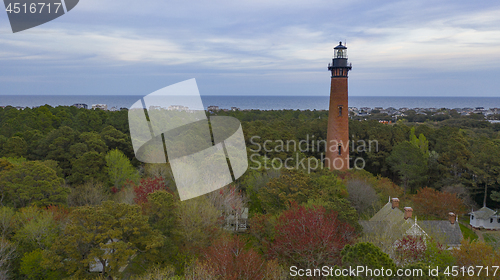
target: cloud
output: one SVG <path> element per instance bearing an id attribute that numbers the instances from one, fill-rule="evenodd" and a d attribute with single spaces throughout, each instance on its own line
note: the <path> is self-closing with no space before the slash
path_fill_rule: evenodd
<path id="1" fill-rule="evenodd" d="M 110 69 L 110 74 L 118 71 L 132 75 L 139 69 L 152 72 L 161 69 L 161 75 L 177 75 L 184 72 L 218 76 L 237 75 L 258 77 L 267 81 L 288 76 L 293 82 L 316 83 L 320 78 L 315 76 L 318 71 L 326 71 L 326 66 L 332 57 L 332 48 L 341 40 L 348 39 L 349 56 L 358 79 L 411 78 L 413 73 L 448 73 L 486 69 L 498 70 L 500 38 L 500 6 L 464 1 L 435 2 L 426 0 L 416 2 L 403 0 L 378 2 L 364 0 L 335 2 L 323 0 L 305 1 L 221 1 L 108 1 L 86 0 L 65 16 L 44 25 L 16 34 L 0 32 L 0 59 L 7 68 L 20 64 L 32 69 L 25 74 L 40 77 L 43 73 L 29 67 L 27 63 L 43 68 L 59 69 L 60 75 L 76 75 L 67 69 L 79 68 L 78 74 L 94 75 L 96 69 Z"/>

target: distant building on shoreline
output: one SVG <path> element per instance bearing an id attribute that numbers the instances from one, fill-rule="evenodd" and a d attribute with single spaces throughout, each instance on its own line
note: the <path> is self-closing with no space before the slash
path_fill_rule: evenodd
<path id="1" fill-rule="evenodd" d="M 84 109 L 88 109 L 88 105 L 84 103 L 76 103 L 71 106 L 73 106 L 80 109 L 82 108 Z"/>
<path id="2" fill-rule="evenodd" d="M 207 107 L 207 111 L 215 112 L 220 110 L 219 107 L 220 106 L 216 106 L 212 105 Z"/>
<path id="3" fill-rule="evenodd" d="M 107 105 L 108 104 L 94 104 L 92 105 L 92 109 L 96 110 L 94 109 L 108 110 Z"/>
<path id="4" fill-rule="evenodd" d="M 189 107 L 181 105 L 172 105 L 168 107 L 168 110 L 185 111 L 188 111 L 189 109 Z"/>

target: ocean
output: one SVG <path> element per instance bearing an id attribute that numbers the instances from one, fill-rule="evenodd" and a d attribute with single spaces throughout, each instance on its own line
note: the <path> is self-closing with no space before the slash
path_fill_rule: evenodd
<path id="1" fill-rule="evenodd" d="M 349 96 L 349 107 L 381 107 L 385 108 L 392 107 L 397 109 L 400 108 L 469 108 L 482 107 L 487 108 L 500 108 L 500 97 L 411 97 L 363 96 Z M 222 109 L 228 109 L 235 107 L 242 109 L 277 110 L 287 109 L 312 110 L 327 110 L 329 105 L 329 96 L 202 96 L 202 100 L 205 108 L 209 106 L 218 106 Z M 103 95 L 99 96 L 95 95 L 82 96 L 76 95 L 53 95 L 49 96 L 33 95 L 0 95 L 0 106 L 5 106 L 9 105 L 13 106 L 32 107 L 48 104 L 54 107 L 62 105 L 67 106 L 77 103 L 86 103 L 89 107 L 93 104 L 108 104 L 108 109 L 112 107 L 122 108 L 128 108 L 143 96 L 109 96 Z"/>

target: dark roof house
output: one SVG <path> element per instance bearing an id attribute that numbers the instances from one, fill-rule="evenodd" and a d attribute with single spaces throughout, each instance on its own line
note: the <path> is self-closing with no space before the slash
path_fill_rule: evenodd
<path id="1" fill-rule="evenodd" d="M 417 221 L 417 218 L 412 219 L 413 211 L 412 207 L 404 207 L 402 212 L 399 208 L 399 199 L 393 197 L 389 202 L 382 207 L 369 221 L 359 221 L 365 235 L 372 236 L 378 235 L 380 239 L 385 240 L 385 242 L 392 244 L 405 235 L 431 237 L 450 248 L 460 247 L 463 236 L 458 223 L 458 220 L 455 214 L 450 212 L 448 220 L 429 220 Z"/>

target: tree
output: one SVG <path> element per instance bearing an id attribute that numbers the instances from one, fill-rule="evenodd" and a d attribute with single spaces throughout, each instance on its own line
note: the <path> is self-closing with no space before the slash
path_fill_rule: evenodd
<path id="1" fill-rule="evenodd" d="M 58 272 L 47 269 L 42 266 L 43 258 L 43 254 L 41 249 L 37 249 L 35 250 L 24 254 L 21 261 L 20 272 L 28 279 L 38 280 L 39 279 L 61 279 Z"/>
<path id="2" fill-rule="evenodd" d="M 358 223 L 359 219 L 359 216 L 356 210 L 352 207 L 350 203 L 347 199 L 334 197 L 328 200 L 321 198 L 317 198 L 309 199 L 304 205 L 307 207 L 321 206 L 327 211 L 332 211 L 336 213 L 339 221 L 346 223 L 355 229 L 355 233 L 362 233 L 362 226 Z"/>
<path id="3" fill-rule="evenodd" d="M 420 261 L 424 259 L 426 248 L 426 242 L 423 236 L 415 236 L 407 235 L 400 239 L 395 242 L 395 254 L 396 260 L 399 265 L 406 265 L 410 263 L 415 263 Z"/>
<path id="4" fill-rule="evenodd" d="M 141 275 L 132 275 L 131 280 L 142 280 L 163 279 L 180 279 L 175 276 L 175 271 L 173 267 L 167 267 L 161 266 L 163 267 L 154 267 L 150 269 L 147 270 L 147 272 Z M 188 279 L 186 278 L 181 278 L 184 279 Z M 208 278 L 204 278 L 202 279 L 206 279 Z"/>
<path id="5" fill-rule="evenodd" d="M 426 187 L 417 191 L 416 195 L 412 196 L 413 207 L 416 213 L 425 217 L 430 217 L 440 219 L 448 219 L 448 212 L 453 212 L 458 215 L 464 214 L 466 210 L 462 199 L 458 198 L 456 194 L 447 192 L 442 192 Z"/>
<path id="6" fill-rule="evenodd" d="M 136 205 L 130 205 L 106 201 L 100 206 L 93 207 L 87 206 L 76 208 L 71 214 L 71 219 L 61 235 L 51 248 L 44 256 L 44 263 L 54 270 L 60 269 L 71 275 L 81 277 L 89 274 L 89 268 L 98 262 L 103 266 L 102 275 L 116 277 L 120 274 L 120 269 L 128 265 L 134 255 L 153 253 L 162 244 L 163 236 L 157 231 L 152 229 L 147 221 L 147 217 L 142 215 L 140 207 Z"/>
<path id="7" fill-rule="evenodd" d="M 50 131 L 53 130 L 54 126 L 57 122 L 57 118 L 54 116 L 50 110 L 52 107 L 48 105 L 44 105 L 34 109 L 35 115 L 33 122 L 32 127 L 45 133 Z"/>
<path id="8" fill-rule="evenodd" d="M 54 213 L 33 206 L 22 208 L 17 214 L 17 219 L 18 227 L 12 239 L 17 243 L 17 250 L 21 255 L 25 253 L 30 252 L 36 249 L 41 249 L 43 250 L 49 248 L 56 239 L 59 232 L 59 226 L 54 218 Z"/>
<path id="9" fill-rule="evenodd" d="M 132 158 L 134 155 L 133 146 L 132 148 L 130 137 L 126 134 L 118 130 L 112 126 L 108 125 L 108 126 L 104 127 L 100 134 L 102 139 L 103 139 L 110 150 L 117 149 L 123 152 L 127 157 Z"/>
<path id="10" fill-rule="evenodd" d="M 471 159 L 466 165 L 473 174 L 472 185 L 476 188 L 480 187 L 482 183 L 484 187 L 483 206 L 486 206 L 488 195 L 488 187 L 491 187 L 495 183 L 500 181 L 500 145 L 496 142 L 486 138 L 481 138 L 480 140 L 476 141 L 472 144 L 472 151 L 474 156 Z"/>
<path id="11" fill-rule="evenodd" d="M 415 134 L 415 127 L 412 127 L 410 133 L 410 137 L 409 142 L 420 149 L 421 153 L 425 156 L 423 157 L 428 157 L 429 155 L 429 142 L 426 138 L 423 133 L 420 133 L 418 137 Z"/>
<path id="12" fill-rule="evenodd" d="M 139 178 L 139 174 L 131 164 L 129 160 L 120 150 L 115 149 L 108 152 L 105 158 L 106 162 L 106 170 L 109 176 L 110 180 L 113 185 L 114 189 L 120 190 L 124 184 L 128 181 L 136 182 Z"/>
<path id="13" fill-rule="evenodd" d="M 348 199 L 353 207 L 357 210 L 359 214 L 365 213 L 369 209 L 374 207 L 379 198 L 375 191 L 368 182 L 358 179 L 353 180 L 349 180 L 346 184 L 347 190 L 349 194 Z"/>
<path id="14" fill-rule="evenodd" d="M 172 176 L 171 170 L 169 166 L 169 163 L 146 163 L 144 166 L 144 173 L 146 177 L 150 177 L 153 178 L 157 177 L 161 177 L 165 179 Z"/>
<path id="15" fill-rule="evenodd" d="M 310 177 L 307 174 L 296 171 L 288 171 L 283 173 L 280 177 L 271 179 L 265 187 L 260 188 L 258 195 L 258 197 L 262 204 L 264 209 L 269 213 L 278 213 L 279 211 L 287 209 L 291 203 L 295 201 L 300 204 L 307 202 L 312 190 Z"/>
<path id="16" fill-rule="evenodd" d="M 3 155 L 6 157 L 21 157 L 26 156 L 27 152 L 27 144 L 24 139 L 18 136 L 14 136 L 10 138 L 9 138 L 3 147 Z"/>
<path id="17" fill-rule="evenodd" d="M 229 185 L 229 186 L 222 188 L 217 191 L 208 194 L 208 197 L 214 206 L 218 209 L 222 211 L 226 223 L 224 225 L 226 229 L 237 231 L 239 230 L 240 219 L 246 208 L 246 199 L 243 193 L 237 187 L 233 185 Z M 226 219 L 230 216 L 230 220 Z M 235 224 L 232 226 L 229 224 Z"/>
<path id="18" fill-rule="evenodd" d="M 99 131 L 102 125 L 102 120 L 99 115 L 97 111 L 83 110 L 79 110 L 75 118 L 75 122 L 77 126 L 79 131 L 86 132 L 92 131 L 96 130 Z"/>
<path id="19" fill-rule="evenodd" d="M 98 133 L 92 132 L 83 132 L 85 133 L 81 133 L 79 137 L 81 142 L 85 144 L 88 148 L 89 151 L 94 151 L 98 153 L 104 153 L 107 151 L 108 147 L 107 147 L 105 142 Z"/>
<path id="20" fill-rule="evenodd" d="M 148 195 L 146 202 L 140 204 L 144 214 L 149 218 L 148 221 L 153 230 L 156 230 L 161 233 L 164 237 L 162 245 L 157 248 L 158 254 L 154 255 L 149 258 L 144 260 L 145 266 L 149 263 L 156 263 L 164 265 L 166 264 L 179 265 L 176 261 L 176 257 L 179 253 L 178 249 L 179 237 L 178 232 L 179 228 L 177 216 L 177 205 L 178 201 L 174 198 L 173 194 L 163 190 L 159 190 Z M 177 267 L 178 271 L 183 270 L 183 267 Z"/>
<path id="21" fill-rule="evenodd" d="M 416 186 L 425 179 L 425 175 L 427 172 L 427 161 L 419 148 L 407 141 L 404 141 L 395 146 L 387 160 L 393 171 L 398 172 L 400 178 L 403 183 L 405 190 L 409 190 L 414 191 Z"/>
<path id="22" fill-rule="evenodd" d="M 490 197 L 493 201 L 500 202 L 500 192 L 494 191 L 492 191 L 492 193 Z"/>
<path id="23" fill-rule="evenodd" d="M 14 166 L 11 162 L 10 162 L 7 160 L 3 158 L 0 158 L 0 172 L 5 170 L 7 171 L 15 167 Z"/>
<path id="24" fill-rule="evenodd" d="M 359 182 L 363 182 L 374 190 L 378 197 L 377 201 L 373 205 L 373 214 L 385 204 L 388 197 L 402 197 L 404 193 L 404 189 L 393 182 L 388 178 L 384 177 L 380 175 L 375 176 L 367 171 L 365 170 L 353 170 L 346 173 L 343 179 L 348 188 L 354 188 L 354 186 L 349 187 L 350 181 Z M 359 192 L 356 189 L 355 192 Z M 365 194 L 360 194 L 363 196 Z"/>
<path id="25" fill-rule="evenodd" d="M 82 184 L 90 180 L 105 181 L 104 173 L 105 161 L 104 154 L 93 151 L 88 151 L 82 155 L 72 161 L 71 175 L 67 177 L 69 181 L 74 184 Z"/>
<path id="26" fill-rule="evenodd" d="M 13 209 L 8 207 L 0 207 L 0 238 L 5 239 L 9 237 L 13 230 L 15 225 L 15 213 Z"/>
<path id="27" fill-rule="evenodd" d="M 451 250 L 448 250 L 447 246 L 439 242 L 434 238 L 430 238 L 426 240 L 426 250 L 424 254 L 423 263 L 432 266 L 445 268 L 443 267 L 451 266 L 455 264 L 455 259 L 453 255 Z"/>
<path id="28" fill-rule="evenodd" d="M 308 173 L 292 170 L 282 171 L 280 176 L 269 179 L 265 187 L 261 187 L 258 191 L 257 197 L 260 202 L 262 207 L 266 212 L 274 214 L 289 207 L 291 203 L 296 202 L 299 204 L 307 203 L 308 200 L 315 199 L 322 200 L 326 202 L 345 197 L 348 195 L 342 180 L 335 174 L 326 170 L 318 172 L 317 174 L 306 174 Z"/>
<path id="29" fill-rule="evenodd" d="M 336 212 L 328 211 L 323 207 L 319 206 L 306 207 L 293 203 L 289 210 L 284 211 L 278 218 L 275 228 L 275 237 L 270 246 L 269 253 L 271 257 L 276 257 L 280 260 L 282 260 L 288 265 L 294 265 L 305 268 L 320 267 L 327 265 L 340 265 L 341 258 L 340 253 L 345 245 L 353 243 L 356 236 L 354 228 L 338 219 Z"/>
<path id="30" fill-rule="evenodd" d="M 39 162 L 32 161 L 25 162 L 20 165 L 15 167 L 11 170 L 2 172 L 0 176 L 0 205 L 11 205 L 16 208 L 25 207 L 32 204 L 39 206 L 45 206 L 53 204 L 65 204 L 68 193 L 68 189 L 62 186 L 63 180 L 59 178 L 54 170 Z"/>
<path id="31" fill-rule="evenodd" d="M 200 196 L 198 197 L 183 201 L 178 204 L 177 213 L 176 211 L 179 228 L 178 233 L 181 238 L 180 243 L 180 250 L 188 253 L 195 254 L 199 253 L 202 248 L 206 248 L 220 233 L 220 227 L 221 223 L 219 219 L 221 216 L 219 211 L 209 201 L 206 196 Z"/>
<path id="32" fill-rule="evenodd" d="M 102 202 L 108 200 L 109 194 L 107 190 L 108 188 L 104 186 L 104 184 L 98 181 L 90 180 L 83 184 L 75 187 L 71 187 L 71 191 L 68 197 L 68 206 L 86 206 L 88 205 L 93 206 L 101 205 Z"/>
<path id="33" fill-rule="evenodd" d="M 270 244 L 274 239 L 274 230 L 276 223 L 276 217 L 270 214 L 266 214 L 256 213 L 249 218 L 249 233 L 256 241 L 254 247 L 259 253 L 267 255 L 267 250 L 271 247 Z"/>
<path id="34" fill-rule="evenodd" d="M 58 129 L 51 131 L 44 139 L 40 140 L 39 144 L 35 151 L 39 159 L 49 159 L 57 161 L 62 169 L 65 177 L 71 174 L 71 164 L 72 156 L 70 152 L 70 147 L 77 142 L 76 141 L 77 133 L 69 127 L 63 126 Z"/>
<path id="35" fill-rule="evenodd" d="M 264 259 L 252 249 L 245 249 L 245 242 L 238 236 L 232 236 L 224 235 L 213 242 L 211 246 L 204 250 L 203 255 L 205 264 L 217 279 L 226 280 L 224 279 L 235 280 L 264 279 L 266 267 L 266 263 Z"/>
<path id="36" fill-rule="evenodd" d="M 385 164 L 385 160 L 389 154 L 391 150 L 393 144 L 391 142 L 392 134 L 391 127 L 387 126 L 381 125 L 376 121 L 370 121 L 368 122 L 364 122 L 360 125 L 366 125 L 362 128 L 366 133 L 366 137 L 361 137 L 367 140 L 373 140 L 377 141 L 377 145 L 378 147 L 375 151 L 371 150 L 367 151 L 368 161 L 369 165 L 373 165 L 377 172 L 387 172 L 387 165 Z"/>
<path id="37" fill-rule="evenodd" d="M 360 242 L 353 245 L 347 244 L 344 248 L 341 253 L 342 259 L 342 263 L 343 267 L 354 267 L 361 266 L 366 267 L 372 269 L 379 269 L 382 267 L 385 269 L 390 269 L 395 272 L 396 266 L 392 259 L 379 248 L 372 244 L 364 242 Z M 377 277 L 377 279 L 384 279 L 383 277 Z M 385 279 L 390 279 L 392 277 L 386 277 Z"/>
<path id="38" fill-rule="evenodd" d="M 456 265 L 460 267 L 479 266 L 488 267 L 494 266 L 498 266 L 498 261 L 500 258 L 500 253 L 497 249 L 496 251 L 489 245 L 482 241 L 472 241 L 468 239 L 467 240 L 463 239 L 461 243 L 461 247 L 453 250 L 452 252 L 456 260 Z M 482 277 L 486 274 L 481 274 Z"/>
<path id="39" fill-rule="evenodd" d="M 140 204 L 148 202 L 148 195 L 157 191 L 162 190 L 168 190 L 163 179 L 164 178 L 158 177 L 160 178 L 149 178 L 141 179 L 140 184 L 137 186 L 133 184 L 133 188 L 135 195 L 134 201 L 138 204 Z"/>
<path id="40" fill-rule="evenodd" d="M 11 244 L 2 238 L 1 240 L 0 238 L 0 280 L 5 280 L 10 279 L 9 275 L 10 271 L 10 263 L 13 258 L 14 258 L 15 250 L 15 245 Z"/>
<path id="41" fill-rule="evenodd" d="M 462 175 L 466 170 L 467 163 L 472 155 L 468 148 L 469 144 L 464 135 L 458 128 L 453 127 L 443 126 L 434 133 L 435 144 L 434 145 L 434 149 L 438 154 L 438 165 L 441 176 L 440 177 L 441 185 L 454 185 L 460 183 L 462 179 Z"/>

